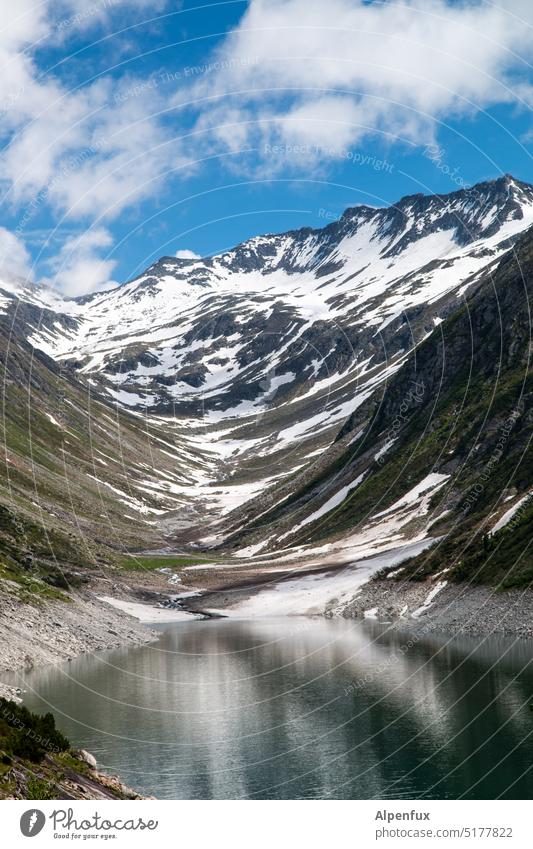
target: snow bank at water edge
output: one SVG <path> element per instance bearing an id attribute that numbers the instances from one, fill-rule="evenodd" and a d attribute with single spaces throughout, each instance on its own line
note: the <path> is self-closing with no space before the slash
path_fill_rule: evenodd
<path id="1" fill-rule="evenodd" d="M 233 607 L 209 611 L 231 617 L 246 618 L 298 615 L 322 615 L 328 606 L 334 604 L 333 612 L 340 612 L 353 598 L 361 586 L 370 580 L 372 576 L 385 567 L 393 566 L 419 553 L 432 544 L 435 539 L 426 539 L 359 562 L 354 562 L 344 569 L 334 572 L 319 573 L 283 581 L 266 590 L 257 593 Z"/>
<path id="2" fill-rule="evenodd" d="M 98 599 L 126 613 L 144 623 L 159 623 L 179 621 L 188 621 L 199 617 L 194 614 L 178 609 L 174 609 L 160 608 L 145 604 L 128 601 L 105 596 Z"/>

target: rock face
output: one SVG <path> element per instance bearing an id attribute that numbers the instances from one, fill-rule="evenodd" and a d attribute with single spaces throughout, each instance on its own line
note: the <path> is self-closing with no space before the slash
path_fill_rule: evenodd
<path id="1" fill-rule="evenodd" d="M 409 629 L 413 635 L 439 633 L 478 636 L 501 634 L 529 639 L 533 636 L 533 594 L 517 590 L 509 590 L 497 593 L 490 587 L 472 586 L 464 583 L 440 585 L 438 581 L 429 579 L 423 582 L 382 580 L 376 580 L 366 585 L 342 613 L 345 618 L 364 618 L 369 609 L 374 608 L 375 618 L 387 621 L 390 628 L 399 627 L 403 631 Z M 425 602 L 432 595 L 430 603 Z"/>
<path id="2" fill-rule="evenodd" d="M 88 592 L 74 592 L 60 600 L 28 593 L 22 598 L 13 593 L 13 587 L 0 580 L 0 670 L 29 670 L 47 663 L 66 661 L 81 653 L 92 652 L 128 645 L 142 645 L 155 638 L 155 633 L 120 611 L 101 603 Z M 4 695 L 13 699 L 12 687 Z"/>
<path id="3" fill-rule="evenodd" d="M 10 758 L 11 763 L 0 778 L 0 799 L 44 799 L 71 800 L 75 799 L 116 800 L 139 800 L 145 798 L 121 782 L 118 777 L 98 772 L 82 758 L 77 757 L 76 753 L 67 752 L 57 755 L 47 755 L 38 765 L 17 757 Z"/>

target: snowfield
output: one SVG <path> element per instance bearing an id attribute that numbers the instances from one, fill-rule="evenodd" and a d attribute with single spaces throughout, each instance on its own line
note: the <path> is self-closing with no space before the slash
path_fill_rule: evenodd
<path id="1" fill-rule="evenodd" d="M 298 577 L 274 584 L 272 588 L 261 591 L 233 607 L 210 611 L 227 616 L 241 618 L 269 617 L 295 615 L 322 615 L 325 609 L 340 613 L 344 606 L 357 595 L 357 590 L 381 569 L 398 564 L 404 560 L 419 553 L 433 543 L 431 538 L 368 559 L 354 562 L 340 571 Z"/>

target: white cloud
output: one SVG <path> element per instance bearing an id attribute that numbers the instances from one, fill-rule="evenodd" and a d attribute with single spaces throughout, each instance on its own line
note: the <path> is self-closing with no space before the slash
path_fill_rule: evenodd
<path id="1" fill-rule="evenodd" d="M 24 244 L 15 234 L 0 226 L 0 275 L 8 278 L 13 276 L 31 280 L 33 276 L 31 265 L 31 258 Z"/>
<path id="2" fill-rule="evenodd" d="M 330 0 L 326 3 L 296 0 L 251 0 L 240 22 L 180 94 L 180 101 L 195 98 L 196 128 L 204 133 L 189 142 L 189 153 L 157 116 L 168 104 L 169 86 L 133 77 L 101 78 L 71 92 L 51 74 L 41 78 L 32 58 L 35 43 L 62 30 L 88 27 L 120 10 L 151 7 L 149 0 L 117 0 L 113 3 L 64 0 L 34 4 L 34 0 L 20 0 L 6 8 L 0 40 L 0 107 L 3 111 L 0 133 L 9 143 L 0 158 L 0 178 L 10 186 L 9 199 L 23 209 L 40 194 L 48 204 L 74 218 L 101 216 L 111 220 L 132 204 L 157 193 L 161 176 L 214 150 L 234 153 L 229 165 L 248 161 L 241 151 L 255 148 L 250 160 L 268 170 L 315 167 L 369 138 L 426 143 L 436 134 L 436 122 L 451 115 L 531 96 L 531 84 L 521 76 L 520 56 L 530 55 L 533 8 L 528 0 L 507 0 L 502 7 L 475 1 L 451 4 L 450 0 L 407 0 L 401 3 L 364 2 L 360 0 Z M 274 159 L 265 147 L 278 143 L 310 147 L 306 155 Z"/>
<path id="3" fill-rule="evenodd" d="M 53 274 L 46 282 L 70 297 L 92 292 L 101 291 L 117 284 L 112 278 L 112 274 L 117 262 L 109 257 L 101 258 L 100 254 L 103 249 L 112 247 L 114 241 L 110 233 L 103 228 L 99 228 L 87 231 L 66 241 L 62 247 L 60 253 L 49 263 Z"/>
<path id="4" fill-rule="evenodd" d="M 192 251 L 188 249 L 184 249 L 176 252 L 175 257 L 181 259 L 201 259 L 200 255 L 199 255 Z"/>
<path id="5" fill-rule="evenodd" d="M 113 219 L 126 207 L 154 193 L 160 174 L 177 163 L 176 148 L 166 144 L 167 136 L 158 118 L 152 116 L 164 103 L 158 91 L 126 73 L 117 79 L 103 77 L 71 91 L 52 73 L 42 75 L 35 61 L 36 50 L 41 44 L 66 42 L 73 32 L 103 23 L 112 15 L 126 9 L 149 8 L 151 13 L 164 7 L 166 0 L 118 0 L 88 4 L 79 0 L 49 0 L 37 3 L 33 0 L 19 0 L 2 8 L 2 26 L 0 32 L 0 140 L 5 143 L 0 156 L 0 180 L 7 191 L 3 202 L 15 208 L 18 219 L 16 235 L 0 228 L 0 271 L 27 276 L 30 270 L 30 258 L 22 240 L 30 235 L 30 222 L 48 207 L 53 214 L 97 222 L 101 218 Z M 55 258 L 47 262 L 50 276 L 44 280 L 70 295 L 99 290 L 109 285 L 116 262 L 100 255 L 114 243 L 108 231 L 96 222 L 95 227 L 66 241 Z"/>
<path id="6" fill-rule="evenodd" d="M 531 0 L 502 0 L 497 5 L 476 0 L 404 0 L 400 3 L 356 0 L 251 0 L 237 26 L 197 71 L 182 82 L 179 96 L 154 78 L 141 79 L 115 70 L 113 78 L 105 75 L 70 91 L 55 73 L 40 75 L 36 47 L 45 40 L 68 45 L 69 33 L 105 23 L 117 12 L 161 9 L 166 0 L 127 0 L 87 3 L 82 0 L 21 0 L 3 4 L 0 37 L 0 143 L 0 180 L 21 222 L 32 220 L 31 209 L 51 207 L 53 214 L 93 223 L 92 236 L 67 241 L 53 266 L 56 283 L 71 294 L 107 285 L 116 263 L 99 255 L 110 246 L 107 224 L 133 204 L 157 195 L 163 178 L 168 182 L 173 172 L 189 176 L 205 155 L 227 152 L 226 167 L 243 167 L 262 175 L 291 170 L 314 171 L 363 143 L 366 151 L 375 138 L 427 144 L 438 134 L 439 121 L 502 103 L 533 102 L 533 92 L 526 62 L 533 50 Z M 268 148 L 275 144 L 302 148 L 296 155 L 273 154 Z M 168 107 L 193 100 L 183 125 L 181 109 L 170 115 Z M 28 270 L 24 246 L 18 241 L 18 267 Z M 180 130 L 192 125 L 199 132 L 180 142 Z"/>
<path id="7" fill-rule="evenodd" d="M 496 103 L 510 103 L 531 93 L 531 85 L 521 77 L 529 69 L 521 60 L 531 54 L 533 7 L 528 0 L 509 0 L 497 6 L 479 1 L 454 3 L 443 0 L 405 0 L 401 3 L 330 0 L 326 3 L 292 0 L 251 0 L 245 15 L 212 59 L 216 72 L 203 75 L 194 86 L 198 102 L 208 97 L 209 109 L 201 116 L 199 127 L 211 126 L 211 142 L 232 151 L 251 144 L 264 153 L 265 145 L 275 143 L 330 147 L 335 151 L 360 142 L 363 137 L 380 137 L 391 142 L 397 137 L 412 142 L 425 143 L 438 132 L 438 122 L 456 114 L 473 114 Z M 309 167 L 304 158 L 292 160 L 295 166 Z"/>
<path id="8" fill-rule="evenodd" d="M 66 211 L 70 217 L 95 216 L 116 217 L 125 207 L 153 193 L 160 174 L 176 164 L 176 146 L 166 144 L 168 137 L 156 115 L 164 103 L 160 92 L 125 74 L 118 81 L 106 76 L 70 91 L 52 74 L 42 76 L 31 57 L 39 40 L 52 38 L 60 31 L 68 31 L 100 21 L 118 9 L 151 6 L 146 0 L 117 0 L 113 3 L 97 2 L 89 6 L 75 0 L 35 4 L 29 0 L 21 0 L 8 15 L 7 26 L 0 31 L 0 114 L 0 138 L 6 143 L 0 158 L 0 178 L 10 189 L 7 199 L 23 209 L 40 197 L 57 210 Z"/>

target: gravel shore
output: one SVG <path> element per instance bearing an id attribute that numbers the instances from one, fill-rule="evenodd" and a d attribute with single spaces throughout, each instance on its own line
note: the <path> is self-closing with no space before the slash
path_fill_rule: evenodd
<path id="1" fill-rule="evenodd" d="M 141 645 L 155 639 L 157 634 L 125 613 L 98 599 L 89 592 L 72 594 L 69 601 L 47 600 L 43 603 L 33 604 L 21 601 L 1 587 L 0 592 L 0 695 L 9 698 L 17 697 L 16 689 L 1 682 L 2 673 L 30 669 L 50 663 L 69 660 L 77 655 L 128 645 Z"/>
<path id="2" fill-rule="evenodd" d="M 384 579 L 371 582 L 363 586 L 355 598 L 344 608 L 342 616 L 346 618 L 372 618 L 410 628 L 420 633 L 467 634 L 473 636 L 485 636 L 491 634 L 504 634 L 529 638 L 533 637 L 533 592 L 529 590 L 517 590 L 499 591 L 491 587 L 456 584 L 439 585 L 438 579 L 419 583 Z M 326 611 L 326 616 L 332 616 L 332 611 Z"/>

